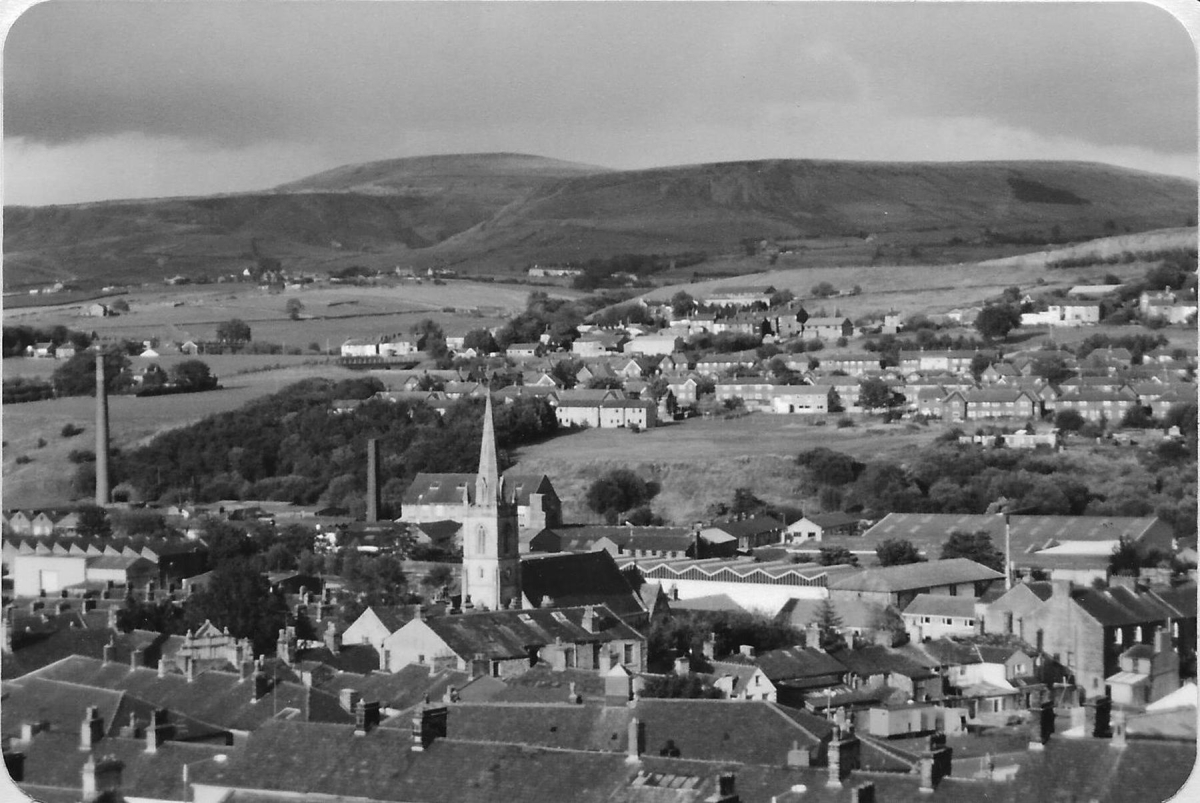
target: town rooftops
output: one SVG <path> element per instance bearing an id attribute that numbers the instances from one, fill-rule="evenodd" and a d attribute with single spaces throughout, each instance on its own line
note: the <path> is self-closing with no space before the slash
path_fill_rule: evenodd
<path id="1" fill-rule="evenodd" d="M 603 605 L 619 617 L 639 616 L 645 613 L 643 606 L 610 554 L 606 550 L 574 554 L 555 554 L 524 556 L 521 563 L 521 580 L 523 596 L 534 607 L 541 607 L 548 598 L 556 608 L 588 605 Z"/>
<path id="2" fill-rule="evenodd" d="M 1137 517 L 1024 515 L 1012 515 L 1008 518 L 1012 553 L 1017 553 L 1046 547 L 1062 541 L 1106 541 L 1122 537 L 1170 550 L 1174 530 L 1155 516 Z M 890 513 L 858 537 L 831 541 L 831 543 L 851 545 L 853 551 L 872 550 L 882 541 L 888 539 L 908 540 L 928 555 L 937 554 L 951 532 L 988 532 L 996 548 L 1003 548 L 1005 533 L 1005 519 L 1003 515 L 983 514 Z"/>
<path id="3" fill-rule="evenodd" d="M 830 585 L 831 590 L 886 592 L 896 592 L 958 584 L 988 581 L 1002 579 L 1004 574 L 965 558 L 956 558 L 888 567 L 869 569 L 839 580 Z"/>
<path id="4" fill-rule="evenodd" d="M 642 640 L 640 634 L 615 616 L 604 605 L 564 608 L 491 611 L 439 617 L 427 620 L 426 624 L 461 658 L 468 660 L 479 654 L 493 660 L 529 657 L 531 649 L 555 643 L 559 639 L 568 643 L 606 642 L 625 639 Z M 583 623 L 588 610 L 595 618 L 595 625 L 590 629 Z"/>
<path id="5" fill-rule="evenodd" d="M 404 495 L 403 505 L 463 505 L 465 491 L 467 501 L 474 502 L 477 473 L 418 473 Z M 510 497 L 519 505 L 528 505 L 530 493 L 554 493 L 548 478 L 543 474 L 520 474 L 510 471 L 503 474 L 503 485 Z"/>
<path id="6" fill-rule="evenodd" d="M 341 709 L 336 698 L 324 692 L 287 681 L 273 682 L 258 703 L 253 700 L 254 683 L 250 680 L 242 681 L 237 674 L 202 670 L 190 683 L 182 674 L 168 673 L 161 677 L 155 669 L 131 668 L 128 663 L 109 663 L 80 656 L 71 656 L 37 671 L 36 676 L 94 687 L 125 691 L 146 702 L 175 711 L 217 728 L 232 730 L 251 730 L 261 725 L 283 709 L 294 709 L 299 717 L 316 721 L 343 722 L 352 721 L 351 715 Z"/>

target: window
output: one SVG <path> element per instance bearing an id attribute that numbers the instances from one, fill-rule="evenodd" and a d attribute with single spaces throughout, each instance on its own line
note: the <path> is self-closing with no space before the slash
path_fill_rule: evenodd
<path id="1" fill-rule="evenodd" d="M 952 623 L 952 618 L 948 617 L 944 617 L 944 624 L 947 625 L 951 625 Z"/>
<path id="2" fill-rule="evenodd" d="M 634 662 L 634 656 L 633 645 L 629 643 L 623 644 L 623 663 L 630 664 Z"/>
<path id="3" fill-rule="evenodd" d="M 418 663 L 420 664 L 424 664 L 425 662 L 425 655 L 423 654 L 419 654 L 418 657 Z"/>
<path id="4" fill-rule="evenodd" d="M 497 660 L 493 660 L 491 663 L 491 676 L 497 678 L 501 676 L 501 662 Z"/>

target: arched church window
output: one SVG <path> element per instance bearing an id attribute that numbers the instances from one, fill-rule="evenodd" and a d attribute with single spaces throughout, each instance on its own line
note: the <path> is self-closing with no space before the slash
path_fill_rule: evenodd
<path id="1" fill-rule="evenodd" d="M 486 529 L 482 525 L 477 528 L 476 551 L 481 554 L 485 551 L 486 535 Z"/>

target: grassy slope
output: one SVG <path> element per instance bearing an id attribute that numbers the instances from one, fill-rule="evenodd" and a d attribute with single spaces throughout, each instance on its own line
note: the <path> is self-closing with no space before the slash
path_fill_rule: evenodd
<path id="1" fill-rule="evenodd" d="M 768 285 L 793 291 L 800 299 L 808 296 L 815 285 L 825 281 L 846 292 L 857 285 L 863 289 L 861 295 L 811 302 L 832 314 L 835 309 L 852 318 L 869 312 L 893 309 L 906 314 L 921 312 L 941 312 L 957 307 L 977 304 L 1011 286 L 1041 292 L 1091 282 L 1101 282 L 1108 273 L 1126 279 L 1141 278 L 1148 266 L 1139 262 L 1048 270 L 1046 264 L 1053 260 L 1094 255 L 1101 258 L 1129 251 L 1148 251 L 1197 246 L 1196 228 L 1156 231 L 1090 241 L 1068 247 L 984 262 L 953 265 L 871 265 L 837 268 L 804 266 L 804 255 L 781 255 L 773 269 L 763 271 L 761 258 L 741 258 L 727 261 L 729 271 L 743 274 L 735 278 L 683 283 L 660 288 L 644 295 L 650 300 L 665 300 L 681 290 L 697 296 L 726 285 Z"/>
<path id="2" fill-rule="evenodd" d="M 42 327 L 59 324 L 85 331 L 96 331 L 104 337 L 146 339 L 154 337 L 181 342 L 190 338 L 214 340 L 217 324 L 235 317 L 249 322 L 255 340 L 305 347 L 315 341 L 323 347 L 327 339 L 334 347 L 350 337 L 370 337 L 407 331 L 422 319 L 434 318 L 449 335 L 501 325 L 508 317 L 524 308 L 532 286 L 450 281 L 443 285 L 406 283 L 363 287 L 325 285 L 295 292 L 267 293 L 246 285 L 215 285 L 141 290 L 125 295 L 131 312 L 112 318 L 81 318 L 82 304 L 5 311 L 5 325 L 25 324 Z M 291 321 L 284 310 L 289 298 L 298 298 L 304 305 L 301 321 Z M 542 289 L 557 297 L 578 297 L 578 292 L 551 287 Z"/>
<path id="3" fill-rule="evenodd" d="M 259 255 L 279 257 L 292 267 L 315 270 L 357 264 L 380 268 L 448 262 L 474 270 L 518 269 L 527 262 L 583 258 L 619 252 L 735 251 L 744 238 L 853 237 L 866 233 L 941 246 L 953 237 L 978 240 L 984 230 L 1048 232 L 1056 224 L 1069 234 L 1095 234 L 1108 220 L 1135 231 L 1181 224 L 1196 212 L 1194 182 L 1092 164 L 1060 162 L 921 164 L 790 161 L 731 163 L 639 171 L 587 173 L 592 168 L 534 163 L 490 164 L 478 157 L 446 157 L 423 171 L 390 163 L 349 167 L 288 186 L 294 191 L 215 197 L 5 209 L 5 251 L 8 287 L 73 276 L 100 282 L 155 280 L 177 273 L 240 271 Z"/>
<path id="4" fill-rule="evenodd" d="M 663 485 L 651 508 L 668 520 L 684 523 L 699 519 L 710 502 L 730 499 L 736 487 L 751 487 L 759 497 L 771 502 L 797 505 L 812 504 L 802 471 L 793 462 L 796 453 L 822 445 L 865 459 L 890 457 L 899 460 L 915 446 L 927 444 L 943 430 L 940 426 L 914 428 L 902 424 L 884 425 L 877 421 L 841 430 L 830 424 L 816 427 L 795 417 L 753 414 L 737 420 L 691 419 L 636 434 L 623 430 L 587 429 L 526 448 L 516 454 L 521 471 L 548 474 L 564 504 L 564 517 L 571 522 L 596 518 L 583 503 L 588 484 L 610 469 L 627 467 Z"/>
<path id="5" fill-rule="evenodd" d="M 4 508 L 59 505 L 70 498 L 70 481 L 76 467 L 66 459 L 72 449 L 95 449 L 95 402 L 93 397 L 72 397 L 4 407 L 3 500 Z M 359 375 L 327 364 L 303 364 L 302 360 L 277 357 L 250 358 L 255 367 L 278 364 L 284 367 L 273 370 L 260 370 L 236 375 L 229 364 L 212 360 L 214 371 L 220 378 L 224 389 L 195 394 L 142 398 L 115 396 L 110 398 L 110 431 L 113 448 L 127 448 L 169 429 L 193 423 L 209 415 L 229 411 L 300 380 L 317 376 L 339 378 Z M 60 431 L 67 422 L 84 428 L 84 433 L 72 438 L 63 438 Z M 15 459 L 24 454 L 34 461 L 18 466 Z M 39 437 L 48 443 L 39 449 Z"/>
<path id="6" fill-rule="evenodd" d="M 986 227 L 997 231 L 1050 230 L 1056 223 L 1066 232 L 1098 232 L 1108 219 L 1136 230 L 1182 224 L 1195 210 L 1195 184 L 1184 180 L 1087 163 L 1041 162 L 949 163 L 882 163 L 793 160 L 712 164 L 587 176 L 547 188 L 525 203 L 512 206 L 492 220 L 434 247 L 448 256 L 473 253 L 520 254 L 541 250 L 549 258 L 580 258 L 611 250 L 712 251 L 735 248 L 743 238 L 849 235 L 923 231 L 931 241 L 945 240 L 953 234 L 978 237 Z M 1040 196 L 1057 202 L 1037 202 Z"/>

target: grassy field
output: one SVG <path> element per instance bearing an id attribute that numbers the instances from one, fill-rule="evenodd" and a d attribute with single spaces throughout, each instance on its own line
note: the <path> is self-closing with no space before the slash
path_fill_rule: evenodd
<path id="1" fill-rule="evenodd" d="M 1101 258 L 1131 250 L 1140 251 L 1196 246 L 1196 229 L 1174 229 L 1108 238 L 1059 249 L 959 265 L 866 265 L 855 267 L 818 267 L 810 265 L 804 253 L 781 255 L 773 268 L 762 270 L 763 257 L 731 257 L 705 262 L 706 270 L 739 274 L 736 278 L 671 285 L 646 294 L 646 298 L 666 300 L 681 289 L 695 296 L 728 285 L 771 285 L 780 290 L 789 289 L 799 298 L 810 297 L 813 286 L 827 281 L 839 290 L 848 292 L 857 285 L 863 291 L 858 295 L 810 301 L 810 305 L 852 317 L 893 309 L 904 314 L 942 312 L 958 307 L 977 305 L 1014 285 L 1025 291 L 1041 292 L 1086 283 L 1101 283 L 1109 273 L 1126 280 L 1141 278 L 1149 266 L 1143 263 L 1109 264 L 1051 270 L 1045 264 L 1056 259 L 1094 255 Z"/>
<path id="2" fill-rule="evenodd" d="M 6 405 L 3 410 L 3 504 L 4 508 L 46 506 L 64 503 L 70 496 L 70 483 L 75 467 L 66 457 L 72 449 L 95 449 L 95 400 L 91 397 L 72 397 L 24 404 Z M 267 370 L 265 358 L 258 371 L 239 374 L 224 374 L 213 366 L 221 379 L 223 389 L 201 393 L 143 398 L 116 395 L 110 399 L 110 429 L 112 445 L 116 448 L 128 448 L 143 442 L 164 431 L 193 423 L 209 415 L 236 409 L 252 400 L 274 392 L 303 379 L 320 376 L 333 378 L 357 376 L 361 374 L 326 364 L 298 364 Z M 81 427 L 86 431 L 72 438 L 62 438 L 62 427 L 69 423 Z M 32 462 L 17 464 L 17 457 L 30 457 Z"/>
<path id="3" fill-rule="evenodd" d="M 787 416 L 752 414 L 736 420 L 696 419 L 673 423 L 636 434 L 624 429 L 586 429 L 520 450 L 516 455 L 521 471 L 549 474 L 564 505 L 564 516 L 572 522 L 596 518 L 583 503 L 589 483 L 610 469 L 628 467 L 661 484 L 663 490 L 651 505 L 655 512 L 672 522 L 688 522 L 700 518 L 709 502 L 730 499 L 735 487 L 752 486 L 758 496 L 774 503 L 803 504 L 807 493 L 793 458 L 802 450 L 823 446 L 861 458 L 901 460 L 915 448 L 929 443 L 945 429 L 938 425 L 883 424 L 878 420 L 862 421 L 853 428 L 838 429 L 831 421 L 821 427 Z"/>
<path id="4" fill-rule="evenodd" d="M 562 287 L 538 287 L 459 281 L 442 284 L 404 282 L 368 287 L 326 285 L 304 290 L 275 293 L 244 285 L 214 285 L 195 287 L 141 289 L 125 296 L 131 311 L 118 316 L 105 318 L 82 317 L 85 304 L 5 310 L 5 325 L 53 326 L 61 324 L 77 330 L 94 331 L 106 338 L 157 339 L 173 342 L 214 339 L 218 324 L 236 317 L 250 324 L 254 340 L 308 349 L 311 344 L 336 347 L 344 340 L 404 332 L 423 319 L 432 318 L 450 335 L 502 325 L 510 316 L 524 309 L 530 291 L 543 290 L 556 297 L 577 297 L 582 294 Z M 304 307 L 299 321 L 289 319 L 285 306 L 290 298 L 299 299 Z"/>

